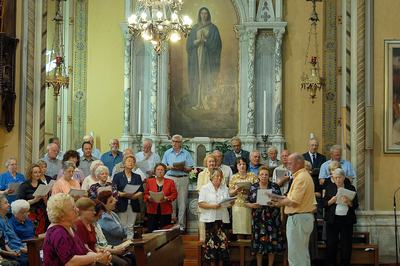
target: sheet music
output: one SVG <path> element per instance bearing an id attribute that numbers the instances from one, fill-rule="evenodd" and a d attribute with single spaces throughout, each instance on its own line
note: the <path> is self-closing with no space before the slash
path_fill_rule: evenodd
<path id="1" fill-rule="evenodd" d="M 39 197 L 46 196 L 51 190 L 55 182 L 55 180 L 51 180 L 48 185 L 40 184 L 37 188 L 35 192 L 33 194 L 34 197 L 38 196 Z"/>
<path id="2" fill-rule="evenodd" d="M 164 195 L 162 191 L 160 192 L 156 192 L 150 191 L 149 194 L 150 192 L 150 196 L 154 201 L 159 203 L 164 197 Z"/>
<path id="3" fill-rule="evenodd" d="M 272 190 L 270 189 L 258 189 L 257 192 L 257 199 L 256 203 L 260 205 L 265 206 L 270 205 L 271 199 L 272 198 L 268 195 L 272 194 Z"/>
<path id="4" fill-rule="evenodd" d="M 128 194 L 133 194 L 137 192 L 140 187 L 140 185 L 137 185 L 127 184 L 124 189 L 123 192 L 130 193 Z"/>
<path id="5" fill-rule="evenodd" d="M 231 207 L 232 200 L 233 201 L 235 201 L 237 197 L 236 196 L 234 197 L 230 197 L 222 199 L 218 204 L 222 205 L 220 206 L 225 208 L 227 207 Z"/>
<path id="6" fill-rule="evenodd" d="M 8 186 L 9 189 L 13 190 L 13 192 L 8 194 L 9 195 L 16 195 L 18 189 L 21 184 L 22 183 L 9 183 Z"/>
<path id="7" fill-rule="evenodd" d="M 85 190 L 77 189 L 73 189 L 73 188 L 69 191 L 69 195 L 73 197 L 80 197 L 87 196 L 87 191 Z"/>
<path id="8" fill-rule="evenodd" d="M 285 169 L 280 169 L 276 168 L 275 171 L 277 180 L 278 179 L 279 179 L 289 174 L 286 172 L 289 172 Z"/>
<path id="9" fill-rule="evenodd" d="M 338 188 L 336 196 L 336 203 L 339 204 L 344 204 L 343 200 L 343 196 L 346 196 L 350 201 L 353 200 L 357 192 L 353 191 L 343 188 Z"/>
<path id="10" fill-rule="evenodd" d="M 282 182 L 285 177 L 285 176 L 289 176 L 289 171 L 286 169 L 282 169 L 276 168 L 273 173 L 274 173 L 273 178 L 276 178 L 272 181 L 275 182 Z"/>

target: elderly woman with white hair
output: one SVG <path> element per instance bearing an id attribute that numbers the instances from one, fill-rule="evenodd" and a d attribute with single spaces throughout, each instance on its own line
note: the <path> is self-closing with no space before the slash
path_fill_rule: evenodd
<path id="1" fill-rule="evenodd" d="M 11 208 L 12 216 L 9 220 L 9 224 L 11 225 L 18 237 L 22 240 L 30 239 L 34 237 L 35 235 L 35 230 L 33 222 L 29 219 L 27 219 L 29 214 L 30 206 L 29 202 L 25 200 L 21 199 L 20 199 L 11 203 Z"/>
<path id="2" fill-rule="evenodd" d="M 63 176 L 59 178 L 53 186 L 52 189 L 52 195 L 54 195 L 60 193 L 69 193 L 71 189 L 80 189 L 80 185 L 78 181 L 72 178 L 76 167 L 74 163 L 72 162 L 67 161 L 63 163 L 63 169 L 62 167 L 63 172 Z"/>
<path id="3" fill-rule="evenodd" d="M 7 242 L 2 244 L 0 242 L 0 246 L 4 246 L 2 247 L 5 248 L 6 254 L 2 253 L 4 255 L 13 260 L 18 261 L 22 265 L 28 265 L 27 250 L 26 244 L 22 242 L 15 232 L 12 226 L 11 226 L 7 217 L 7 214 L 10 206 L 7 199 L 4 195 L 0 195 L 0 238 L 4 237 Z"/>
<path id="4" fill-rule="evenodd" d="M 356 222 L 356 216 L 355 211 L 358 207 L 358 199 L 356 193 L 353 199 L 352 199 L 345 195 L 338 197 L 338 191 L 341 189 L 345 189 L 348 191 L 356 192 L 355 187 L 348 182 L 345 182 L 345 171 L 341 168 L 337 168 L 332 173 L 334 182 L 327 185 L 324 198 L 325 204 L 325 215 L 327 238 L 327 265 L 336 265 L 337 251 L 339 244 L 341 248 L 340 261 L 340 265 L 350 265 L 352 249 L 352 244 L 353 226 Z"/>
<path id="5" fill-rule="evenodd" d="M 269 147 L 267 152 L 268 156 L 267 163 L 266 162 L 267 166 L 271 169 L 271 172 L 273 172 L 272 168 L 273 169 L 277 167 L 281 164 L 279 160 L 277 159 L 278 151 L 276 147 L 273 146 Z"/>
<path id="6" fill-rule="evenodd" d="M 75 206 L 74 199 L 69 195 L 63 193 L 59 193 L 50 198 L 47 205 L 47 210 L 49 218 L 52 223 L 47 231 L 43 246 L 43 266 L 58 265 L 89 265 L 98 263 L 108 265 L 111 260 L 111 255 L 108 251 L 104 251 L 95 252 L 87 248 L 82 242 L 78 235 L 74 232 L 73 227 L 78 217 L 77 210 Z"/>
<path id="7" fill-rule="evenodd" d="M 81 188 L 81 189 L 85 190 L 89 190 L 90 186 L 98 182 L 98 180 L 95 174 L 96 169 L 100 166 L 104 166 L 104 163 L 100 160 L 96 160 L 92 162 L 89 169 L 90 173 L 91 174 L 87 176 L 82 183 Z"/>
<path id="8" fill-rule="evenodd" d="M 102 165 L 98 167 L 97 168 L 95 172 L 95 177 L 99 181 L 93 184 L 92 184 L 88 190 L 89 198 L 93 199 L 93 200 L 97 198 L 98 192 L 104 190 L 108 190 L 112 191 L 112 194 L 117 200 L 118 196 L 118 190 L 116 185 L 111 183 L 112 182 L 108 182 L 109 176 L 109 172 L 107 167 L 103 165 Z"/>
<path id="9" fill-rule="evenodd" d="M 144 191 L 143 184 L 141 177 L 133 172 L 136 162 L 136 158 L 132 155 L 128 155 L 123 158 L 124 171 L 115 175 L 112 182 L 117 187 L 118 191 L 118 200 L 116 205 L 116 209 L 119 216 L 122 224 L 129 227 L 135 224 L 137 216 L 140 212 L 140 204 L 139 199 L 141 198 Z M 137 191 L 133 192 L 124 192 L 125 188 L 128 184 L 138 186 Z"/>

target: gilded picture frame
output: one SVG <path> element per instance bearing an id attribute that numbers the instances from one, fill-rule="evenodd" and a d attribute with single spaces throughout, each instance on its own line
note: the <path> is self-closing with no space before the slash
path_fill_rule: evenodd
<path id="1" fill-rule="evenodd" d="M 385 82 L 385 98 L 384 111 L 385 115 L 384 124 L 384 153 L 400 153 L 400 40 L 384 40 L 385 58 L 385 62 L 384 60 L 385 68 L 384 76 Z"/>

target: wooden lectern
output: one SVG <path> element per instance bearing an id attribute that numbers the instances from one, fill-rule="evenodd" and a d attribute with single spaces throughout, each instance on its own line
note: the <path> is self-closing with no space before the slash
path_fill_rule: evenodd
<path id="1" fill-rule="evenodd" d="M 136 265 L 162 266 L 183 265 L 184 259 L 184 253 L 182 237 L 181 238 L 179 228 L 175 228 L 170 231 L 161 232 L 155 233 L 144 234 L 142 239 L 135 239 L 133 242 L 136 260 Z"/>

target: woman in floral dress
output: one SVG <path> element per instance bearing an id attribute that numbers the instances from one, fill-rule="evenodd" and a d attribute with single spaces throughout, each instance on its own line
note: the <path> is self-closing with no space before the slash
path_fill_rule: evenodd
<path id="1" fill-rule="evenodd" d="M 249 186 L 245 189 L 240 183 L 247 183 L 255 184 L 258 180 L 257 176 L 250 172 L 247 172 L 248 166 L 246 161 L 242 158 L 238 158 L 236 161 L 237 174 L 233 175 L 229 183 L 229 193 L 231 197 L 236 196 L 237 198 L 232 208 L 232 228 L 233 234 L 238 234 L 238 239 L 242 239 L 246 238 L 246 235 L 251 235 L 251 210 L 246 204 L 248 196 L 249 190 Z"/>
<path id="2" fill-rule="evenodd" d="M 280 195 L 281 193 L 279 186 L 273 183 L 269 182 L 269 170 L 265 165 L 259 168 L 259 182 L 252 185 L 250 189 L 247 206 L 252 209 L 252 238 L 251 249 L 252 255 L 257 255 L 257 265 L 259 266 L 263 265 L 262 263 L 263 255 L 268 254 L 268 265 L 272 266 L 274 261 L 275 253 L 281 253 L 284 249 L 284 241 L 281 227 L 280 212 L 279 208 L 266 205 L 261 205 L 257 203 L 257 191 L 260 189 L 271 189 L 272 193 Z"/>
<path id="3" fill-rule="evenodd" d="M 220 204 L 221 201 L 229 197 L 227 187 L 221 184 L 224 175 L 220 169 L 215 169 L 211 174 L 211 180 L 212 181 L 201 187 L 199 195 L 199 206 L 203 209 L 200 215 L 200 221 L 205 223 L 204 259 L 214 265 L 222 265 L 229 262 L 228 240 L 224 231 L 224 224 L 229 224 L 229 214 L 227 208 L 224 204 Z"/>

